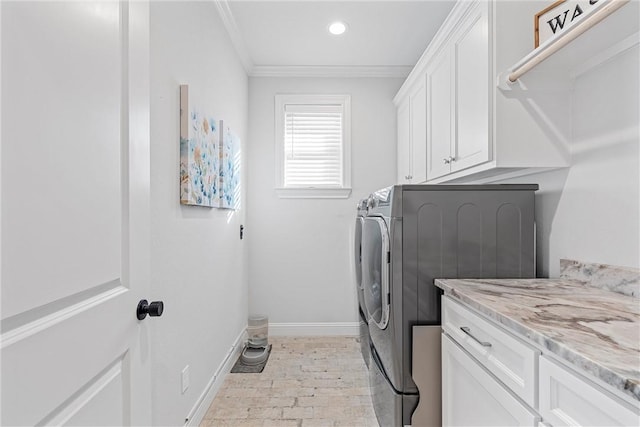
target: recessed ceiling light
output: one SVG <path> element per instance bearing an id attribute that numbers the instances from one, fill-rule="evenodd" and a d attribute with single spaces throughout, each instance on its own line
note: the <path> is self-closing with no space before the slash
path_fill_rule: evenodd
<path id="1" fill-rule="evenodd" d="M 331 34 L 336 35 L 340 35 L 344 33 L 347 29 L 347 25 L 343 22 L 338 21 L 329 25 L 328 30 Z"/>

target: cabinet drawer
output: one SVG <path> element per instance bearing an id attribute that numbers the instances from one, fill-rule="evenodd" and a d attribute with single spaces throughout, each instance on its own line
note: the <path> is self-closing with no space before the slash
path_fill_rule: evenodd
<path id="1" fill-rule="evenodd" d="M 545 357 L 540 357 L 540 412 L 543 418 L 555 427 L 566 426 L 640 426 L 640 416 L 621 402 L 616 401 L 615 399 L 573 373 L 559 366 Z"/>
<path id="2" fill-rule="evenodd" d="M 537 408 L 537 363 L 540 352 L 518 340 L 482 318 L 448 297 L 443 296 L 442 305 L 442 324 L 444 331 L 448 334 L 517 395 L 533 408 Z"/>
<path id="3" fill-rule="evenodd" d="M 442 341 L 442 369 L 443 426 L 507 426 L 511 427 L 520 426 L 536 426 L 540 418 L 523 404 L 479 364 L 447 336 L 443 334 Z"/>

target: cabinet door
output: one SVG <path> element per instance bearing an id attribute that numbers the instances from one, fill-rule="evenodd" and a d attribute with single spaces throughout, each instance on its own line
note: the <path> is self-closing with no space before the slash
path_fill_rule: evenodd
<path id="1" fill-rule="evenodd" d="M 488 2 L 478 2 L 476 7 L 465 20 L 454 37 L 453 45 L 455 58 L 455 142 L 452 147 L 452 153 L 451 172 L 458 171 L 488 161 L 490 157 L 489 114 L 489 92 L 490 88 L 489 73 Z"/>
<path id="2" fill-rule="evenodd" d="M 410 97 L 411 101 L 410 115 L 411 117 L 411 137 L 410 154 L 412 183 L 420 183 L 426 181 L 426 163 L 427 159 L 426 148 L 426 85 L 424 77 Z"/>
<path id="3" fill-rule="evenodd" d="M 539 418 L 509 392 L 490 374 L 484 369 L 452 340 L 448 335 L 442 334 L 442 393 L 443 405 L 442 409 L 443 421 L 442 426 L 537 426 Z"/>
<path id="4" fill-rule="evenodd" d="M 539 402 L 541 415 L 556 427 L 567 426 L 640 426 L 640 417 L 637 412 L 629 408 L 623 403 L 616 400 L 562 367 L 543 356 L 540 360 Z"/>
<path id="5" fill-rule="evenodd" d="M 411 130 L 410 109 L 410 101 L 408 97 L 397 107 L 397 183 L 402 184 L 410 182 L 411 177 L 410 162 L 410 134 Z"/>
<path id="6" fill-rule="evenodd" d="M 432 63 L 427 72 L 427 91 L 428 95 L 427 114 L 427 178 L 430 180 L 450 173 L 449 157 L 451 156 L 452 126 L 452 99 L 453 95 L 452 86 L 452 56 L 450 46 L 445 46 Z"/>

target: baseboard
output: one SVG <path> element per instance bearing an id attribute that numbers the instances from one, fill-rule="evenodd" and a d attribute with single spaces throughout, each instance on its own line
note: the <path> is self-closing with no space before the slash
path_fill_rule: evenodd
<path id="1" fill-rule="evenodd" d="M 184 427 L 199 426 L 203 419 L 207 410 L 210 406 L 223 383 L 227 375 L 230 371 L 235 363 L 241 352 L 247 339 L 246 326 L 235 340 L 227 355 L 217 369 L 187 417 Z"/>
<path id="2" fill-rule="evenodd" d="M 269 336 L 359 336 L 359 322 L 328 322 L 326 323 L 269 323 Z"/>
<path id="3" fill-rule="evenodd" d="M 184 426 L 186 427 L 199 426 L 226 377 L 235 363 L 241 352 L 247 339 L 246 327 L 238 336 L 224 359 L 210 380 L 188 416 Z M 269 336 L 359 336 L 359 322 L 329 322 L 325 323 L 269 323 Z"/>

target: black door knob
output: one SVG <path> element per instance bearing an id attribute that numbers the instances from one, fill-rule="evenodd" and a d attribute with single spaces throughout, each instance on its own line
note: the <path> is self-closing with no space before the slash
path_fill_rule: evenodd
<path id="1" fill-rule="evenodd" d="M 142 320 L 148 315 L 153 317 L 157 317 L 162 315 L 164 309 L 164 305 L 162 301 L 154 301 L 150 303 L 146 300 L 142 299 L 138 304 L 137 308 L 136 313 L 138 320 Z"/>

